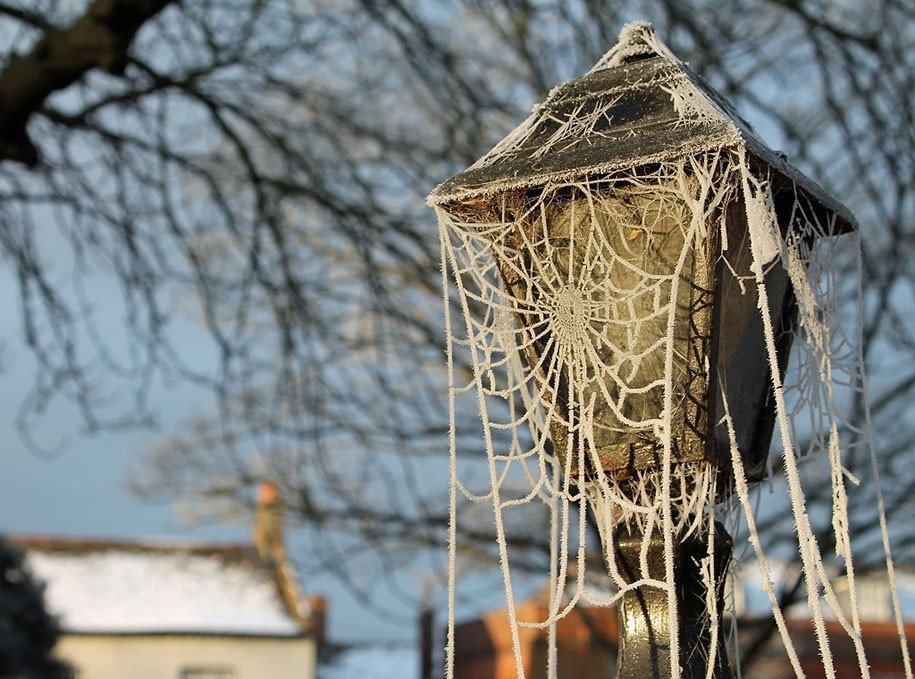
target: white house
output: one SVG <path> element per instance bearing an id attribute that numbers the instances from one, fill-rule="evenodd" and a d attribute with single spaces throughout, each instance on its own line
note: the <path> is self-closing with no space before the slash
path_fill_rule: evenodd
<path id="1" fill-rule="evenodd" d="M 181 544 L 44 537 L 11 537 L 7 540 L 23 549 L 33 574 L 46 584 L 45 599 L 48 610 L 59 618 L 63 633 L 55 652 L 75 668 L 79 679 L 284 679 L 313 679 L 316 674 L 317 648 L 322 636 L 324 608 L 321 599 L 303 600 L 279 536 L 268 532 L 282 530 L 274 495 L 267 491 L 268 500 L 259 510 L 254 544 Z"/>

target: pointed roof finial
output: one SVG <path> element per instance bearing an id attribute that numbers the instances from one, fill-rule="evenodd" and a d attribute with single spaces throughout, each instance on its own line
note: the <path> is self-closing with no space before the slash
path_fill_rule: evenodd
<path id="1" fill-rule="evenodd" d="M 591 70 L 596 70 L 628 64 L 657 57 L 661 57 L 677 63 L 681 62 L 658 37 L 651 23 L 644 21 L 634 21 L 624 25 L 621 29 L 617 43 Z"/>
<path id="2" fill-rule="evenodd" d="M 617 64 L 630 63 L 658 56 L 655 45 L 658 41 L 652 26 L 648 21 L 635 21 L 625 24 L 622 28 L 619 35 L 618 44 L 619 50 L 615 56 Z"/>

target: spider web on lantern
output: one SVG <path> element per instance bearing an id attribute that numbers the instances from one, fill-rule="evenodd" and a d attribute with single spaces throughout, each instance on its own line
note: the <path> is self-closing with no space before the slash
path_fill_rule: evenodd
<path id="1" fill-rule="evenodd" d="M 857 394 L 866 406 L 860 336 L 846 334 L 848 309 L 839 302 L 837 264 L 849 258 L 834 236 L 836 223 L 824 223 L 801 192 L 795 192 L 788 229 L 779 230 L 769 178 L 754 176 L 744 152 L 721 149 L 584 181 L 553 182 L 537 190 L 504 191 L 484 219 L 439 207 L 452 414 L 458 397 L 477 399 L 489 474 L 481 491 L 464 482 L 458 468 L 458 439 L 452 426 L 451 569 L 447 676 L 453 677 L 454 594 L 457 563 L 457 495 L 492 506 L 518 675 L 525 676 L 518 629 L 530 626 L 549 630 L 548 676 L 557 676 L 556 624 L 578 604 L 612 606 L 627 588 L 655 586 L 668 594 L 671 630 L 677 629 L 677 600 L 673 585 L 673 536 L 706 535 L 707 557 L 703 561 L 712 630 L 709 656 L 715 655 L 719 619 L 714 600 L 715 520 L 726 522 L 736 542 L 743 526 L 790 663 L 798 677 L 804 674 L 772 581 L 772 566 L 760 539 L 748 482 L 723 384 L 709 385 L 712 374 L 674 321 L 685 306 L 699 329 L 709 325 L 711 281 L 694 279 L 708 253 L 708 229 L 718 229 L 723 253 L 728 249 L 725 215 L 735 203 L 745 208 L 752 260 L 749 273 L 738 277 L 741 291 L 754 291 L 762 324 L 775 408 L 775 440 L 782 449 L 779 489 L 791 507 L 811 617 L 826 677 L 836 676 L 826 621 L 835 619 L 853 645 L 863 677 L 869 675 L 858 610 L 847 508 L 846 483 L 857 483 L 842 463 L 851 452 L 869 457 L 898 633 L 907 676 L 911 676 L 871 432 L 846 418 L 847 401 Z M 513 508 L 540 502 L 551 521 L 548 615 L 539 620 L 520 620 L 515 609 L 505 514 Z M 828 552 L 816 543 L 799 464 L 807 456 L 829 461 L 835 552 L 847 578 L 851 606 L 843 610 L 832 584 Z M 710 387 L 720 387 L 733 484 L 725 488 L 712 462 L 689 457 L 688 424 L 713 417 L 689 396 Z M 644 533 L 641 580 L 626 583 L 613 557 L 616 527 L 637 524 Z M 770 307 L 766 273 L 774 267 L 785 267 L 797 300 L 797 320 L 790 328 L 779 328 Z M 626 473 L 602 471 L 622 439 L 633 453 L 657 461 Z M 649 578 L 645 557 L 648 541 L 659 532 L 665 543 L 665 578 Z M 783 379 L 776 349 L 783 333 L 793 333 L 793 367 Z M 613 580 L 615 593 L 597 597 L 587 585 L 587 573 L 597 571 Z M 598 560 L 588 550 L 587 517 L 591 513 L 604 550 Z M 672 677 L 679 676 L 677 634 L 670 648 Z M 472 368 L 467 375 L 455 368 L 459 351 Z M 853 240 L 851 267 L 860 272 Z M 462 311 L 452 317 L 452 294 Z"/>

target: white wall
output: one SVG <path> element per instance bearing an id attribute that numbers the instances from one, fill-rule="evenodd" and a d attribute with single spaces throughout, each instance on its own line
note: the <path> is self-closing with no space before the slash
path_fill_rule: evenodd
<path id="1" fill-rule="evenodd" d="M 63 635 L 55 650 L 57 655 L 71 663 L 79 672 L 77 676 L 83 679 L 182 679 L 182 670 L 207 668 L 218 669 L 230 669 L 235 672 L 224 676 L 233 679 L 314 679 L 316 672 L 316 644 L 310 639 L 180 636 Z"/>

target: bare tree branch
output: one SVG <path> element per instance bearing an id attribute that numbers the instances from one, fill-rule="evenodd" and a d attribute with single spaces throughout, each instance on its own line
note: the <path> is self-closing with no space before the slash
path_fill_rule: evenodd
<path id="1" fill-rule="evenodd" d="M 101 69 L 116 75 L 122 74 L 127 63 L 128 51 L 137 31 L 173 0 L 94 0 L 81 18 L 67 28 L 55 28 L 27 13 L 10 8 L 0 8 L 4 13 L 27 21 L 33 25 L 41 24 L 45 34 L 28 53 L 11 59 L 0 72 L 0 157 L 34 166 L 39 160 L 38 151 L 28 136 L 26 128 L 31 117 L 52 93 L 66 89 L 92 69 Z"/>

